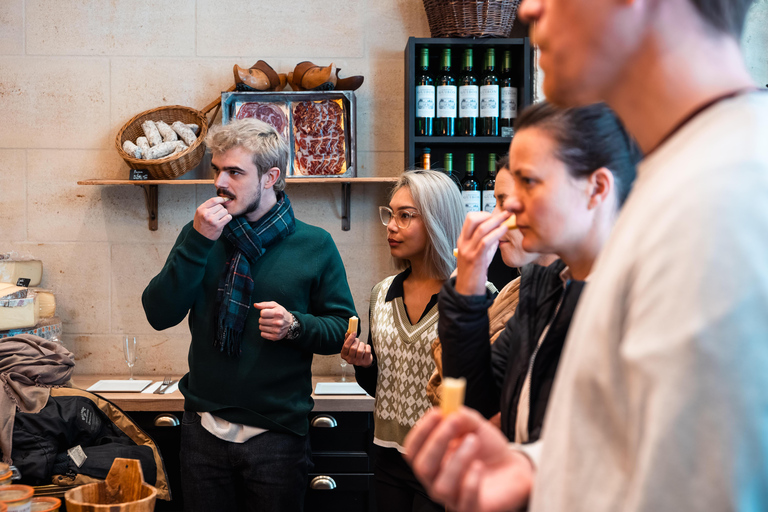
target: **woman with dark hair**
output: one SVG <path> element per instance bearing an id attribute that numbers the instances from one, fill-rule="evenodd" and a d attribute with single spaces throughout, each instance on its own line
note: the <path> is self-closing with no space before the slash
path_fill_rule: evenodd
<path id="1" fill-rule="evenodd" d="M 581 292 L 599 252 L 632 185 L 639 153 L 613 112 L 603 104 L 562 110 L 547 103 L 540 103 L 525 110 L 516 122 L 516 134 L 511 144 L 509 167 L 499 174 L 513 183 L 494 214 L 479 212 L 468 216 L 458 241 L 458 271 L 456 279 L 445 284 L 439 296 L 440 316 L 438 330 L 443 347 L 443 369 L 445 376 L 467 378 L 466 403 L 488 417 L 501 411 L 501 429 L 510 440 L 525 443 L 538 439 L 554 377 L 571 319 Z M 518 306 L 498 340 L 491 347 L 488 337 L 488 310 L 493 298 L 484 289 L 486 271 L 494 251 L 507 232 L 504 222 L 511 214 L 515 215 L 524 251 L 536 253 L 555 253 L 561 258 L 547 267 L 529 265 L 522 270 Z"/>

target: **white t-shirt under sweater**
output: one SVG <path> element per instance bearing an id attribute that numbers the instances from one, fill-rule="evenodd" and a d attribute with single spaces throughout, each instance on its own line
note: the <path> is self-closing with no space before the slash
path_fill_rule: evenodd
<path id="1" fill-rule="evenodd" d="M 531 505 L 532 512 L 621 512 L 768 510 L 768 93 L 755 93 L 721 101 L 693 118 L 641 164 L 635 184 L 581 298 L 565 346 L 542 435 L 543 440 Z"/>
<path id="2" fill-rule="evenodd" d="M 390 276 L 374 287 L 371 296 L 371 320 L 370 325 L 371 337 L 376 351 L 378 371 L 374 413 L 374 443 L 380 446 L 396 449 L 402 453 L 404 438 L 414 424 L 431 406 L 426 394 L 425 387 L 435 367 L 429 349 L 437 335 L 438 308 L 436 303 L 416 324 L 412 325 L 407 315 L 402 296 L 396 297 L 388 303 L 385 299 L 395 276 Z"/>

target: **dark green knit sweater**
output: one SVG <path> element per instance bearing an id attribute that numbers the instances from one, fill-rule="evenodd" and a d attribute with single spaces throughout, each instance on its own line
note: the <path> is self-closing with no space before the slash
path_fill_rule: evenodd
<path id="1" fill-rule="evenodd" d="M 224 239 L 211 241 L 194 230 L 191 222 L 183 228 L 161 272 L 153 278 L 141 297 L 149 323 L 158 331 L 179 324 L 188 313 L 192 337 L 188 359 L 190 371 L 180 382 L 180 389 L 185 397 L 185 409 L 198 412 L 209 412 L 228 421 L 267 429 L 304 435 L 308 430 L 308 414 L 314 405 L 311 396 L 311 367 L 313 354 L 338 354 L 343 343 L 349 317 L 356 314 L 343 263 L 331 236 L 323 230 L 296 220 L 296 232 L 269 248 L 251 267 L 254 288 L 239 357 L 228 356 L 214 347 L 217 288 L 233 246 Z M 302 325 L 301 335 L 295 340 L 270 341 L 262 338 L 258 329 L 259 311 L 251 304 L 266 301 L 277 302 L 294 315 Z"/>

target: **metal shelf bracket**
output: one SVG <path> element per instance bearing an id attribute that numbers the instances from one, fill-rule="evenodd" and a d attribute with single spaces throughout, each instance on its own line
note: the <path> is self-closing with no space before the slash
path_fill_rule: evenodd
<path id="1" fill-rule="evenodd" d="M 158 231 L 158 185 L 140 185 L 144 191 L 146 205 L 148 216 L 148 224 L 151 231 Z"/>
<path id="2" fill-rule="evenodd" d="M 342 231 L 349 231 L 351 222 L 350 220 L 351 210 L 351 183 L 347 182 L 343 182 L 341 185 L 342 187 Z"/>

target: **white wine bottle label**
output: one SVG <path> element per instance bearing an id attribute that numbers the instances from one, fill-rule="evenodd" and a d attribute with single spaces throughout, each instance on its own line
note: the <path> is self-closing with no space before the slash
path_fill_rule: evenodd
<path id="1" fill-rule="evenodd" d="M 462 191 L 462 199 L 463 201 L 465 214 L 472 212 L 481 211 L 481 193 L 478 189 L 478 191 Z"/>
<path id="2" fill-rule="evenodd" d="M 518 96 L 518 92 L 517 88 L 511 87 L 505 87 L 501 89 L 501 118 L 506 119 L 512 119 L 517 117 Z"/>
<path id="3" fill-rule="evenodd" d="M 435 87 L 432 85 L 420 85 L 416 87 L 416 118 L 435 118 Z"/>
<path id="4" fill-rule="evenodd" d="M 496 206 L 496 199 L 493 190 L 487 190 L 482 192 L 483 206 L 483 211 L 490 213 L 492 213 Z"/>
<path id="5" fill-rule="evenodd" d="M 499 117 L 499 86 L 497 85 L 480 86 L 480 117 Z"/>
<path id="6" fill-rule="evenodd" d="M 437 86 L 437 117 L 448 118 L 457 118 L 457 86 Z"/>
<path id="7" fill-rule="evenodd" d="M 468 86 L 459 86 L 459 117 L 463 118 L 472 117 L 478 117 L 479 113 L 479 87 L 475 85 Z"/>

